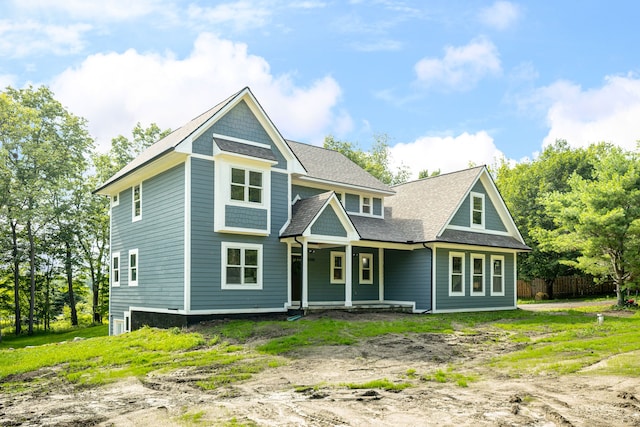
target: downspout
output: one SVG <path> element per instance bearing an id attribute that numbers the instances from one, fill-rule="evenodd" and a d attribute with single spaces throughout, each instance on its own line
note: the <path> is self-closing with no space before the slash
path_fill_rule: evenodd
<path id="1" fill-rule="evenodd" d="M 435 279 L 432 275 L 431 279 L 431 292 L 434 293 L 435 291 L 434 281 Z M 426 310 L 420 313 L 422 314 L 426 314 L 431 313 L 432 309 L 428 310 Z M 425 242 L 422 242 L 423 247 L 426 249 L 431 249 L 427 247 Z M 431 276 L 433 273 L 433 268 L 431 268 L 429 273 Z"/>
<path id="2" fill-rule="evenodd" d="M 301 260 L 304 266 L 304 264 L 306 255 L 304 252 L 304 247 L 303 243 L 302 243 L 297 240 L 297 236 L 294 236 L 294 241 L 300 245 L 301 249 Z M 303 289 L 302 290 L 303 283 L 301 279 L 299 287 L 300 295 L 300 303 L 299 310 L 302 311 L 303 297 L 302 299 Z M 302 270 L 304 271 L 304 267 Z"/>

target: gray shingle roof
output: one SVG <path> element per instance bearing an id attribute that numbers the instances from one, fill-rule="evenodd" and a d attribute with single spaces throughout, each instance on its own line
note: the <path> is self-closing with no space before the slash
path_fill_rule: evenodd
<path id="1" fill-rule="evenodd" d="M 446 229 L 437 239 L 437 241 L 442 242 L 473 245 L 476 246 L 484 246 L 515 249 L 518 250 L 530 250 L 531 248 L 512 237 L 508 236 L 484 234 L 467 231 Z"/>
<path id="2" fill-rule="evenodd" d="M 363 240 L 398 243 L 407 243 L 408 240 L 402 229 L 394 220 L 390 219 L 375 218 L 356 215 L 349 215 L 356 229 Z"/>
<path id="3" fill-rule="evenodd" d="M 288 144 L 308 173 L 308 177 L 314 178 L 338 184 L 344 184 L 387 193 L 392 194 L 393 190 L 387 185 L 383 183 L 361 168 L 348 158 L 339 152 L 315 146 L 287 140 Z"/>
<path id="4" fill-rule="evenodd" d="M 274 161 L 278 161 L 272 150 L 268 148 L 259 147 L 252 145 L 229 140 L 217 137 L 213 138 L 220 150 L 232 153 L 244 155 Z"/>
<path id="5" fill-rule="evenodd" d="M 385 199 L 385 205 L 389 210 L 385 211 L 402 230 L 409 240 L 417 242 L 436 241 L 439 233 L 456 211 L 459 205 L 484 170 L 484 166 L 483 166 L 423 179 L 399 185 L 393 187 L 396 194 Z"/>
<path id="6" fill-rule="evenodd" d="M 303 200 L 299 200 L 293 205 L 292 210 L 291 220 L 288 226 L 282 233 L 280 237 L 285 237 L 300 236 L 309 226 L 311 222 L 325 205 L 330 197 L 335 193 L 329 191 Z"/>

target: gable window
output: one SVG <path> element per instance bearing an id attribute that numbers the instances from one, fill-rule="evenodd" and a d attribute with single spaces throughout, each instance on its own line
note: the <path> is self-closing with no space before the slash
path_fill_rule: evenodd
<path id="1" fill-rule="evenodd" d="M 485 295 L 484 286 L 484 263 L 485 259 L 484 255 L 475 254 L 471 256 L 472 268 L 472 282 L 471 295 Z"/>
<path id="2" fill-rule="evenodd" d="M 128 282 L 129 286 L 137 286 L 138 284 L 139 267 L 138 262 L 138 249 L 133 249 L 129 251 L 129 273 Z"/>
<path id="3" fill-rule="evenodd" d="M 504 284 L 505 280 L 504 275 L 504 256 L 499 256 L 495 255 L 491 257 L 491 295 L 498 296 L 505 296 Z"/>
<path id="4" fill-rule="evenodd" d="M 345 252 L 331 252 L 331 275 L 330 284 L 344 284 L 346 275 L 345 274 Z"/>
<path id="5" fill-rule="evenodd" d="M 118 194 L 114 194 L 111 199 L 111 206 L 114 207 L 118 206 L 119 204 L 119 192 Z"/>
<path id="6" fill-rule="evenodd" d="M 373 255 L 368 253 L 360 253 L 360 284 L 373 284 Z"/>
<path id="7" fill-rule="evenodd" d="M 142 197 L 141 184 L 138 184 L 132 187 L 132 221 L 137 221 L 141 219 L 141 203 Z"/>
<path id="8" fill-rule="evenodd" d="M 261 172 L 254 171 L 237 168 L 231 168 L 231 200 L 262 204 L 263 177 Z"/>
<path id="9" fill-rule="evenodd" d="M 449 256 L 449 269 L 450 273 L 449 278 L 449 296 L 464 296 L 464 253 L 456 253 L 452 252 Z"/>
<path id="10" fill-rule="evenodd" d="M 471 227 L 480 228 L 485 228 L 485 207 L 484 194 L 471 192 Z"/>
<path id="11" fill-rule="evenodd" d="M 362 196 L 361 201 L 361 212 L 364 214 L 371 214 L 371 198 Z"/>
<path id="12" fill-rule="evenodd" d="M 222 261 L 222 289 L 262 289 L 262 245 L 256 244 L 222 242 L 222 249 L 223 254 Z"/>
<path id="13" fill-rule="evenodd" d="M 120 256 L 119 252 L 116 252 L 112 254 L 112 268 L 111 272 L 112 282 L 112 286 L 120 286 Z"/>

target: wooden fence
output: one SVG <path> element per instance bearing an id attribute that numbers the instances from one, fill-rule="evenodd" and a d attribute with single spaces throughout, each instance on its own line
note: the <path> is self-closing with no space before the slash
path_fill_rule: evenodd
<path id="1" fill-rule="evenodd" d="M 594 282 L 593 278 L 582 276 L 565 276 L 556 278 L 553 288 L 553 298 L 559 298 L 578 297 L 596 295 L 615 294 L 615 285 L 612 283 L 604 283 L 598 284 Z M 517 290 L 518 298 L 534 298 L 537 292 L 541 292 L 546 293 L 546 285 L 543 279 L 535 279 L 531 281 L 517 280 Z"/>

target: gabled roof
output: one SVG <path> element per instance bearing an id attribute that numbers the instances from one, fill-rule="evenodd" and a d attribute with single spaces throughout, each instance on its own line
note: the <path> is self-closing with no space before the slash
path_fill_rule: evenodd
<path id="1" fill-rule="evenodd" d="M 381 182 L 341 153 L 336 151 L 293 141 L 287 140 L 289 146 L 307 171 L 307 175 L 301 178 L 345 186 L 354 187 L 365 190 L 372 190 L 376 192 L 381 192 L 385 194 L 393 194 L 393 190 L 387 185 Z"/>
<path id="2" fill-rule="evenodd" d="M 409 239 L 418 242 L 434 241 L 447 223 L 457 210 L 461 202 L 464 198 L 485 168 L 482 166 L 401 184 L 393 187 L 396 194 L 385 199 L 385 205 L 391 209 L 391 216 L 403 230 Z"/>
<path id="3" fill-rule="evenodd" d="M 241 143 L 218 137 L 214 137 L 213 139 L 217 146 L 221 151 L 249 156 L 263 159 L 276 162 L 277 160 L 276 156 L 270 148 L 257 147 L 257 146 Z"/>

